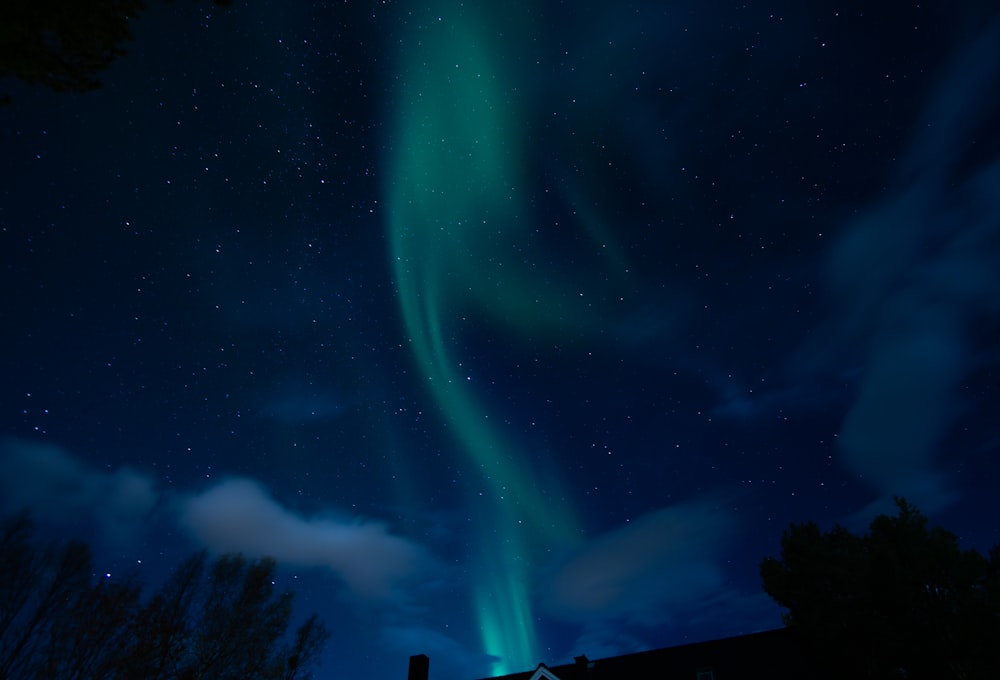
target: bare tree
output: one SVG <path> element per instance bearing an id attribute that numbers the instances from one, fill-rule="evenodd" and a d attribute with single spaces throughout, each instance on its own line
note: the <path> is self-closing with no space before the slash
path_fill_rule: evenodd
<path id="1" fill-rule="evenodd" d="M 202 551 L 185 560 L 177 566 L 165 583 L 140 610 L 130 625 L 133 644 L 124 657 L 119 669 L 119 676 L 124 680 L 173 680 L 178 677 L 193 634 L 192 623 L 194 603 L 201 588 L 202 575 L 207 558 L 206 553 Z"/>
<path id="2" fill-rule="evenodd" d="M 6 522 L 0 549 L 0 580 L 2 587 L 0 625 L 0 678 L 26 677 L 27 669 L 37 666 L 43 649 L 64 616 L 74 606 L 76 599 L 88 588 L 91 568 L 91 555 L 87 544 L 73 541 L 60 546 L 52 545 L 40 549 L 30 541 L 31 522 L 27 515 L 20 515 Z"/>
<path id="3" fill-rule="evenodd" d="M 32 523 L 26 512 L 0 523 L 0 679 L 105 680 L 307 680 L 329 634 L 314 614 L 287 640 L 294 594 L 274 587 L 277 565 L 272 558 L 248 560 L 241 555 L 222 555 L 209 566 L 204 551 L 180 563 L 163 585 L 143 604 L 141 584 L 134 578 L 118 584 L 102 578 L 94 582 L 89 547 L 79 542 L 40 546 L 32 538 Z"/>

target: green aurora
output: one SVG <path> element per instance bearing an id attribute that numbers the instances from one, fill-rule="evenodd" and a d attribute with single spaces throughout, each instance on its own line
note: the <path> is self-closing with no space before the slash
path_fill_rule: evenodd
<path id="1" fill-rule="evenodd" d="M 484 498 L 472 498 L 477 542 L 472 598 L 485 651 L 501 659 L 493 670 L 502 674 L 538 662 L 530 588 L 531 568 L 547 547 L 571 545 L 583 536 L 569 498 L 558 482 L 535 465 L 530 453 L 512 444 L 499 418 L 492 418 L 459 356 L 460 322 L 466 314 L 485 320 L 499 332 L 558 336 L 591 328 L 598 314 L 585 286 L 571 285 L 551 265 L 556 258 L 539 244 L 527 194 L 529 87 L 520 87 L 515 55 L 531 54 L 531 23 L 515 24 L 514 18 L 528 15 L 518 4 L 506 5 L 502 17 L 446 4 L 448 9 L 413 18 L 408 34 L 398 44 L 397 86 L 392 104 L 395 142 L 389 153 L 386 192 L 391 259 L 410 348 L 430 390 L 447 419 L 470 466 L 480 474 Z M 583 228 L 594 238 L 602 238 L 592 219 L 583 218 Z"/>

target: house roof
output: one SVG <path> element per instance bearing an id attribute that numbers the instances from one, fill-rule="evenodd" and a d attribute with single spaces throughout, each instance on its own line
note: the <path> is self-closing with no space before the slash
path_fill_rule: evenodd
<path id="1" fill-rule="evenodd" d="M 535 670 L 499 676 L 491 680 L 537 680 L 541 678 L 564 680 L 637 679 L 653 677 L 666 680 L 697 680 L 702 677 L 717 680 L 772 680 L 776 677 L 787 677 L 791 673 L 798 678 L 812 678 L 814 674 L 789 628 L 768 631 L 635 653 L 595 660 L 578 657 L 575 663 L 553 666 L 539 665 Z"/>

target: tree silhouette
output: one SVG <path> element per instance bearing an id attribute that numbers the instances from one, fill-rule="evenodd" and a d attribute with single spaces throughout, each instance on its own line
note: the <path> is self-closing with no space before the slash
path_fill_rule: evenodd
<path id="1" fill-rule="evenodd" d="M 39 667 L 44 669 L 40 676 L 65 680 L 112 677 L 131 642 L 129 624 L 139 606 L 140 587 L 133 583 L 118 584 L 102 580 L 93 586 L 82 590 L 70 602 L 66 612 L 58 618 L 40 651 Z"/>
<path id="2" fill-rule="evenodd" d="M 896 499 L 897 516 L 876 516 L 866 534 L 857 536 L 838 525 L 824 534 L 813 522 L 792 526 L 783 534 L 781 558 L 766 557 L 760 567 L 764 590 L 786 609 L 785 623 L 797 631 L 804 646 L 817 660 L 819 670 L 832 678 L 1000 678 L 1000 548 L 994 547 L 988 559 L 974 550 L 961 550 L 955 536 L 941 527 L 928 528 L 927 519 L 905 499 Z"/>
<path id="3" fill-rule="evenodd" d="M 4 0 L 0 5 L 0 78 L 12 77 L 30 84 L 39 84 L 55 91 L 87 92 L 101 86 L 98 74 L 126 52 L 125 43 L 133 37 L 128 22 L 146 8 L 145 0 Z M 0 105 L 11 103 L 11 96 L 0 94 Z M 233 0 L 213 0 L 215 5 L 230 6 Z"/>
<path id="4" fill-rule="evenodd" d="M 279 677 L 285 660 L 275 658 L 272 649 L 286 628 L 291 611 L 291 593 L 285 592 L 273 598 L 272 579 L 275 567 L 274 560 L 265 559 L 249 563 L 240 555 L 226 555 L 215 562 L 210 572 L 208 588 L 194 641 L 194 666 L 210 677 L 224 679 Z"/>
<path id="5" fill-rule="evenodd" d="M 63 545 L 36 546 L 31 540 L 31 520 L 25 512 L 5 521 L 0 529 L 0 635 L 0 678 L 28 677 L 27 668 L 44 653 L 43 647 L 59 627 L 68 608 L 89 585 L 91 560 L 89 548 L 81 542 L 69 542 Z"/>
<path id="6" fill-rule="evenodd" d="M 0 524 L 0 678 L 148 680 L 306 680 L 330 634 L 313 614 L 288 639 L 287 632 L 292 610 L 293 593 L 274 589 L 275 561 L 268 558 L 249 560 L 240 555 L 222 555 L 209 566 L 204 551 L 180 563 L 165 582 L 143 604 L 141 584 L 134 578 L 118 584 L 105 579 L 93 580 L 90 550 L 81 542 L 41 545 L 32 540 L 32 524 L 27 514 L 20 514 Z"/>
<path id="7" fill-rule="evenodd" d="M 123 677 L 132 680 L 160 680 L 175 677 L 184 664 L 193 632 L 194 602 L 201 589 L 202 576 L 207 558 L 206 553 L 200 552 L 187 559 L 177 566 L 164 584 L 138 613 L 130 625 L 135 642 L 123 657 Z"/>

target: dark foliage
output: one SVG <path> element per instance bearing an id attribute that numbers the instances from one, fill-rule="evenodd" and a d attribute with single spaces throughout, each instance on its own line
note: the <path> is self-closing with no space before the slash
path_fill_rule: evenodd
<path id="1" fill-rule="evenodd" d="M 821 672 L 832 678 L 984 679 L 1000 677 L 1000 547 L 995 547 L 988 558 L 973 550 L 961 550 L 955 536 L 941 527 L 928 528 L 926 517 L 904 499 L 897 499 L 898 515 L 875 517 L 867 533 L 858 537 L 838 525 L 825 534 L 813 523 L 792 526 L 783 534 L 781 559 L 766 557 L 760 568 L 765 591 L 787 610 L 784 622 L 795 630 Z"/>
<path id="2" fill-rule="evenodd" d="M 306 680 L 330 634 L 313 614 L 291 636 L 287 635 L 293 595 L 289 592 L 275 592 L 273 581 L 276 565 L 272 559 L 248 560 L 239 555 L 224 555 L 210 565 L 204 552 L 183 561 L 157 591 L 143 602 L 141 585 L 133 580 L 120 583 L 94 578 L 89 548 L 80 542 L 42 546 L 33 540 L 29 515 L 22 513 L 0 524 L 0 677 L 5 679 L 114 680 Z"/>
<path id="3" fill-rule="evenodd" d="M 39 84 L 55 91 L 87 92 L 101 86 L 98 74 L 126 52 L 125 45 L 132 37 L 128 22 L 146 8 L 145 0 L 4 0 L 0 5 L 0 78 L 12 77 L 29 84 Z M 215 5 L 230 6 L 233 0 L 213 0 Z M 0 105 L 10 103 L 10 97 L 0 94 Z"/>

